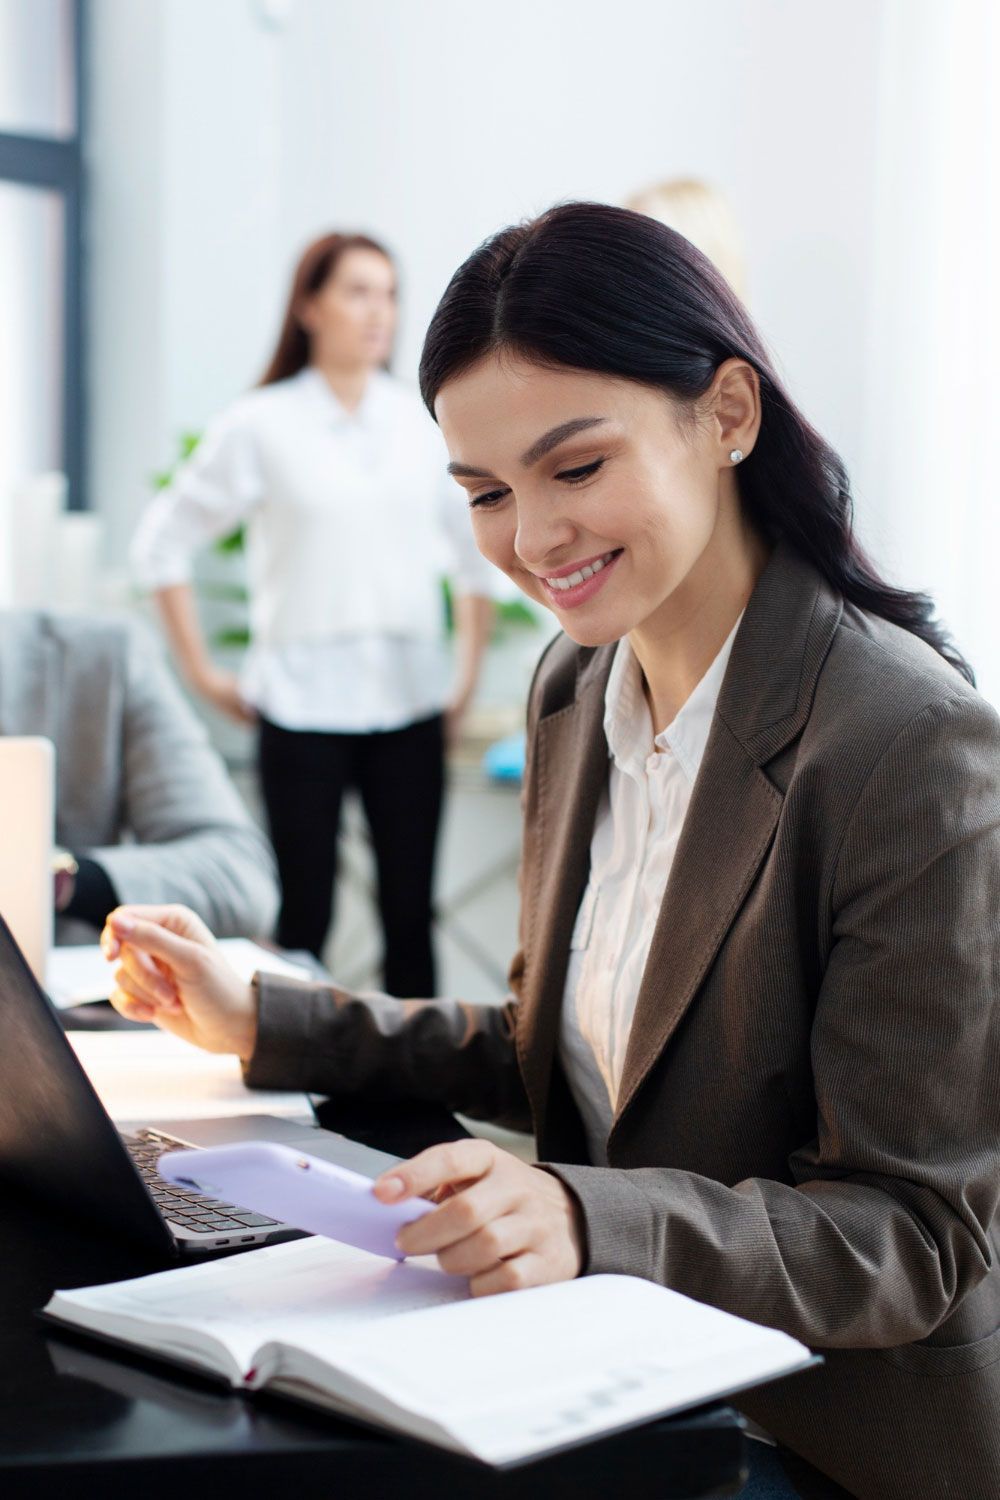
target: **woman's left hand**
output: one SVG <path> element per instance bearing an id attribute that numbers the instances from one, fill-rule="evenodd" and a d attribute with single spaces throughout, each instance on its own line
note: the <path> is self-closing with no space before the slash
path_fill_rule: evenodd
<path id="1" fill-rule="evenodd" d="M 471 692 L 456 692 L 444 712 L 444 730 L 445 748 L 447 752 L 453 751 L 458 745 L 462 735 L 471 696 Z"/>
<path id="2" fill-rule="evenodd" d="M 436 1254 L 443 1271 L 468 1276 L 474 1297 L 576 1278 L 583 1265 L 583 1237 L 581 1215 L 575 1199 L 556 1177 L 483 1140 L 469 1139 L 435 1146 L 382 1174 L 375 1182 L 374 1193 L 382 1202 L 395 1203 L 417 1195 L 439 1200 L 437 1209 L 401 1229 L 396 1242 L 405 1255 Z"/>

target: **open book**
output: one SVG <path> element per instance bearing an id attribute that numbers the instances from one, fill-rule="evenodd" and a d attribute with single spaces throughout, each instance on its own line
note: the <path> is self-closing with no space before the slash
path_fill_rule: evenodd
<path id="1" fill-rule="evenodd" d="M 812 1362 L 810 1351 L 782 1333 L 754 1325 L 636 1277 L 600 1275 L 481 1299 L 469 1298 L 466 1279 L 445 1275 L 430 1257 L 397 1263 L 318 1237 L 126 1282 L 54 1294 L 44 1311 L 48 1317 L 223 1378 L 233 1386 L 279 1393 L 409 1434 L 500 1467 L 629 1427 L 792 1372 Z"/>

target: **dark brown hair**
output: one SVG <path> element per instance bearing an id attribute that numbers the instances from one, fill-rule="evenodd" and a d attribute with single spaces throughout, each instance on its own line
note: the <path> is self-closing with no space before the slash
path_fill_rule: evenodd
<path id="1" fill-rule="evenodd" d="M 303 302 L 320 289 L 334 272 L 343 255 L 350 250 L 359 249 L 373 251 L 381 255 L 392 265 L 392 257 L 384 247 L 373 239 L 363 234 L 335 232 L 323 236 L 311 243 L 302 254 L 295 271 L 277 344 L 259 385 L 264 386 L 292 377 L 309 364 L 311 351 L 311 339 L 299 320 L 298 310 Z"/>
<path id="2" fill-rule="evenodd" d="M 926 641 L 971 683 L 974 674 L 938 619 L 930 596 L 896 587 L 884 580 L 862 549 L 853 528 L 853 504 L 847 473 L 839 456 L 794 405 L 744 307 L 716 268 L 681 235 L 644 215 L 596 203 L 566 203 L 529 222 L 503 229 L 481 245 L 456 271 L 431 320 L 419 369 L 422 395 L 431 415 L 441 385 L 493 351 L 509 350 L 540 365 L 575 368 L 632 380 L 662 390 L 681 403 L 696 403 L 725 359 L 738 356 L 757 370 L 763 415 L 756 445 L 738 469 L 741 501 L 758 530 L 769 539 L 783 538 L 849 602 L 898 625 Z"/>

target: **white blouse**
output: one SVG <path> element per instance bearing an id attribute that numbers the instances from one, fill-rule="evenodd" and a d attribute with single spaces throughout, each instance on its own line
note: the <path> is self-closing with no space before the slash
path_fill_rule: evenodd
<path id="1" fill-rule="evenodd" d="M 590 850 L 590 875 L 574 927 L 562 1008 L 559 1045 L 560 1059 L 585 1126 L 593 1164 L 607 1165 L 606 1145 L 615 1110 L 638 993 L 678 843 L 711 726 L 739 620 L 714 661 L 670 725 L 656 736 L 644 694 L 641 669 L 626 638 L 619 643 L 606 689 L 604 727 L 611 760 L 608 785 L 598 810 Z"/>
<path id="2" fill-rule="evenodd" d="M 241 680 L 245 696 L 266 717 L 286 728 L 358 733 L 394 729 L 441 711 L 448 699 L 451 671 L 444 626 L 441 580 L 450 575 L 455 594 L 494 595 L 498 575 L 475 549 L 465 494 L 447 475 L 444 443 L 416 394 L 383 372 L 373 373 L 358 408 L 348 413 L 319 372 L 310 368 L 287 380 L 250 392 L 211 423 L 196 451 L 143 514 L 133 545 L 133 559 L 141 584 L 152 590 L 190 580 L 194 553 L 242 523 L 246 525 L 252 643 Z"/>

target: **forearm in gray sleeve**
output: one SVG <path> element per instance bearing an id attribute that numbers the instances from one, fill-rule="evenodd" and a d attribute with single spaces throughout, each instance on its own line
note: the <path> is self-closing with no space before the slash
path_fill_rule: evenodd
<path id="1" fill-rule="evenodd" d="M 306 1090 L 326 1094 L 359 1094 L 370 1100 L 410 1099 L 440 1102 L 452 1110 L 519 1129 L 531 1129 L 530 1111 L 514 1047 L 514 1003 L 501 1007 L 466 1004 L 455 1000 L 401 1001 L 381 995 L 352 993 L 330 985 L 308 984 L 259 973 L 254 982 L 258 1000 L 258 1034 L 254 1055 L 244 1063 L 244 1077 L 250 1087 Z"/>
<path id="2" fill-rule="evenodd" d="M 105 869 L 123 904 L 154 904 L 183 903 L 196 912 L 217 936 L 269 936 L 273 929 L 279 902 L 273 857 L 264 835 L 248 821 L 206 826 L 161 843 L 149 844 L 134 843 L 86 852 Z"/>

